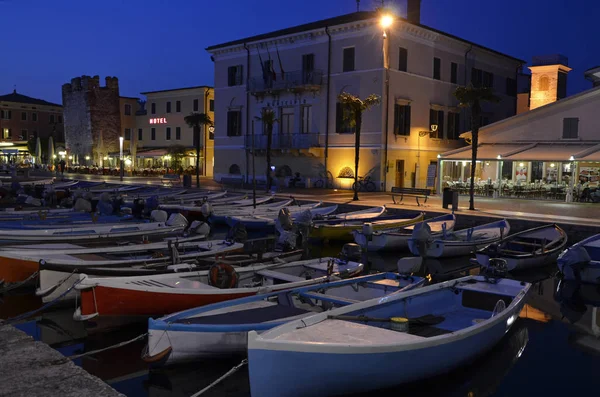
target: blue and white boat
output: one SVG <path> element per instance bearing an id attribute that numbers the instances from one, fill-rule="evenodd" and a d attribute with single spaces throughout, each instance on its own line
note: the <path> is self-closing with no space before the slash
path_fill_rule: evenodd
<path id="1" fill-rule="evenodd" d="M 411 239 L 413 230 L 415 225 L 372 231 L 371 235 L 365 234 L 365 230 L 353 230 L 354 241 L 363 248 L 369 251 L 404 250 L 408 249 L 408 240 Z M 428 225 L 433 236 L 443 235 L 453 230 L 457 217 L 453 214 L 445 214 L 420 222 Z"/>
<path id="2" fill-rule="evenodd" d="M 331 396 L 372 391 L 423 379 L 444 373 L 469 361 L 490 349 L 501 340 L 517 319 L 531 284 L 507 279 L 488 279 L 483 276 L 468 276 L 462 278 L 342 307 L 292 321 L 261 334 L 254 331 L 248 332 L 248 358 L 251 395 L 265 397 Z"/>
<path id="3" fill-rule="evenodd" d="M 456 231 L 444 232 L 440 234 L 434 234 L 426 228 L 424 224 L 419 224 L 414 228 L 412 237 L 408 242 L 409 249 L 413 255 L 422 256 L 429 258 L 435 258 L 450 257 L 470 255 L 479 249 L 500 241 L 504 237 L 508 235 L 510 231 L 510 226 L 507 220 L 502 220 L 490 223 Z M 425 252 L 420 252 L 423 247 Z"/>
<path id="4" fill-rule="evenodd" d="M 571 246 L 561 253 L 557 260 L 557 264 L 560 272 L 565 280 L 575 280 L 586 283 L 600 284 L 600 234 L 597 234 Z"/>
<path id="5" fill-rule="evenodd" d="M 414 288 L 423 285 L 426 280 L 420 277 L 400 275 L 396 273 L 382 273 L 338 281 L 324 280 L 315 285 L 242 298 L 195 308 L 166 316 L 157 320 L 149 319 L 148 332 L 148 343 L 144 358 L 148 362 L 156 364 L 170 364 L 217 356 L 227 356 L 246 353 L 247 333 L 251 331 L 263 332 L 295 319 L 301 318 L 338 307 L 348 305 Z"/>

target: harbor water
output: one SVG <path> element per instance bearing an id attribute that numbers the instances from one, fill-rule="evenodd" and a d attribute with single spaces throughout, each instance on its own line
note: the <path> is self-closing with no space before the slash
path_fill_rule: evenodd
<path id="1" fill-rule="evenodd" d="M 600 314 L 596 315 L 596 306 L 600 306 L 600 286 L 577 287 L 560 282 L 554 276 L 557 267 L 551 266 L 531 272 L 512 274 L 512 278 L 534 283 L 527 303 L 516 323 L 499 344 L 468 365 L 444 375 L 368 395 L 387 396 L 541 396 L 596 395 L 600 392 Z M 241 361 L 243 357 L 203 361 L 192 364 L 151 370 L 140 357 L 146 340 L 139 340 L 125 346 L 77 359 L 75 363 L 127 396 L 189 396 L 206 387 Z M 124 327 L 111 332 L 97 332 L 72 319 L 74 308 L 73 304 L 46 310 L 16 327 L 68 356 L 99 349 L 129 340 L 147 331 L 145 323 Z M 6 319 L 40 307 L 43 302 L 31 290 L 15 292 L 0 297 L 0 318 Z M 457 258 L 452 260 L 430 261 L 423 271 L 438 280 L 478 273 L 479 269 L 471 264 L 468 258 Z M 248 369 L 244 367 L 202 396 L 249 396 Z M 369 254 L 370 271 L 395 271 L 398 255 L 392 254 L 383 255 Z M 311 246 L 311 256 L 337 255 L 341 249 L 340 245 Z M 332 368 L 330 376 L 344 376 Z"/>

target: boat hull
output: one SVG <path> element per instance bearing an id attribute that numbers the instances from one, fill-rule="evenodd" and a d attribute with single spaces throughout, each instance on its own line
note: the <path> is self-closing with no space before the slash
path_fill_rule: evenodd
<path id="1" fill-rule="evenodd" d="M 372 252 L 390 250 L 408 250 L 408 241 L 411 237 L 411 234 L 389 233 L 378 233 L 372 235 L 371 241 L 367 241 L 367 237 L 362 233 L 355 230 L 353 233 L 355 243 L 367 249 L 367 251 Z"/>
<path id="2" fill-rule="evenodd" d="M 502 321 L 472 336 L 437 345 L 434 338 L 429 338 L 431 347 L 413 348 L 408 344 L 404 350 L 379 353 L 373 353 L 364 348 L 361 353 L 353 352 L 344 353 L 332 352 L 308 352 L 297 350 L 266 350 L 255 344 L 251 334 L 248 343 L 249 373 L 252 396 L 271 397 L 329 396 L 366 392 L 372 390 L 390 388 L 399 384 L 411 382 L 447 372 L 473 359 L 489 350 L 501 340 L 512 324 Z M 510 315 L 518 315 L 522 304 L 511 311 Z M 300 374 L 297 368 L 302 368 Z"/>
<path id="3" fill-rule="evenodd" d="M 366 222 L 373 222 L 372 227 L 374 231 L 392 228 L 399 228 L 412 225 L 423 220 L 423 215 L 421 215 L 412 219 L 400 219 L 396 222 L 376 223 L 378 222 L 377 218 L 353 221 L 349 221 L 347 224 L 342 223 L 338 224 L 321 224 L 313 226 L 310 233 L 310 238 L 340 241 L 352 241 L 353 237 L 353 231 L 361 229 L 363 224 Z"/>
<path id="4" fill-rule="evenodd" d="M 523 258 L 504 256 L 499 256 L 499 259 L 506 261 L 507 269 L 510 271 L 517 270 L 521 270 L 544 266 L 549 264 L 556 260 L 560 253 L 559 251 L 542 255 L 528 256 Z M 484 267 L 488 267 L 489 264 L 490 256 L 482 252 L 477 252 L 476 255 L 477 262 Z"/>
<path id="5" fill-rule="evenodd" d="M 9 283 L 17 283 L 25 280 L 39 270 L 39 265 L 37 261 L 32 261 L 14 258 L 1 257 L 0 268 L 0 280 Z"/>

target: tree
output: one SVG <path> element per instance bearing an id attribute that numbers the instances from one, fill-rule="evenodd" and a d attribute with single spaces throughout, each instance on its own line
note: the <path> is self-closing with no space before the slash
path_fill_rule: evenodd
<path id="1" fill-rule="evenodd" d="M 362 115 L 364 111 L 369 109 L 374 106 L 380 104 L 380 97 L 374 94 L 372 94 L 363 100 L 351 94 L 343 92 L 338 96 L 338 100 L 343 106 L 343 118 L 344 122 L 351 127 L 355 128 L 355 146 L 354 193 L 353 200 L 358 201 L 358 170 L 359 160 L 360 136 L 362 121 Z"/>
<path id="2" fill-rule="evenodd" d="M 183 158 L 186 154 L 186 148 L 181 145 L 172 145 L 167 148 L 167 152 L 171 159 L 170 167 L 177 173 L 179 173 L 179 169 L 182 168 Z"/>
<path id="3" fill-rule="evenodd" d="M 474 183 L 476 168 L 478 137 L 482 110 L 481 105 L 485 102 L 497 102 L 501 99 L 494 94 L 492 88 L 486 87 L 474 87 L 471 83 L 467 86 L 459 87 L 455 90 L 454 95 L 458 100 L 461 107 L 469 108 L 471 112 L 471 143 L 472 147 L 471 164 L 469 199 L 469 210 L 475 210 L 474 203 Z"/>
<path id="4" fill-rule="evenodd" d="M 273 128 L 274 124 L 278 122 L 278 120 L 275 116 L 275 112 L 270 108 L 263 108 L 261 112 L 261 116 L 255 118 L 263 123 L 264 132 L 267 136 L 266 159 L 267 166 L 266 170 L 267 190 L 268 191 L 272 188 L 271 165 L 271 150 L 272 142 Z"/>
<path id="5" fill-rule="evenodd" d="M 200 134 L 201 127 L 208 126 L 213 126 L 213 123 L 211 119 L 207 114 L 203 113 L 192 113 L 184 118 L 186 123 L 189 127 L 193 128 L 194 134 L 194 138 L 196 145 L 196 183 L 198 189 L 200 186 Z"/>

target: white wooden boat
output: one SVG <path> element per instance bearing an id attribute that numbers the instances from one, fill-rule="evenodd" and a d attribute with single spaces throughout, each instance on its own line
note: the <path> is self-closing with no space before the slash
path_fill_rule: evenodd
<path id="1" fill-rule="evenodd" d="M 337 281 L 325 281 L 315 285 L 262 295 L 258 295 L 199 307 L 174 314 L 155 320 L 148 319 L 148 342 L 143 358 L 154 365 L 172 364 L 217 356 L 227 356 L 246 353 L 247 335 L 249 331 L 263 332 L 290 321 L 334 308 L 388 295 L 420 286 L 426 281 L 421 277 L 403 276 L 393 273 L 381 273 L 377 274 Z"/>
<path id="2" fill-rule="evenodd" d="M 84 320 L 99 317 L 126 317 L 130 319 L 171 313 L 199 306 L 247 296 L 318 283 L 326 279 L 329 274 L 337 274 L 341 272 L 351 276 L 358 274 L 362 271 L 364 265 L 354 262 L 343 262 L 333 258 L 321 258 L 298 262 L 267 265 L 253 265 L 236 269 L 227 265 L 218 265 L 206 271 L 180 273 L 152 276 L 105 278 L 90 278 L 83 274 L 79 283 L 75 288 L 79 290 L 81 305 L 74 314 L 75 320 Z"/>
<path id="3" fill-rule="evenodd" d="M 508 271 L 519 270 L 547 265 L 555 261 L 566 246 L 568 237 L 562 228 L 554 224 L 537 227 L 508 236 L 496 244 L 491 244 L 477 251 L 476 256 L 477 261 L 481 266 L 488 267 L 491 258 L 501 259 L 506 262 Z"/>
<path id="4" fill-rule="evenodd" d="M 361 229 L 353 231 L 354 241 L 363 248 L 369 251 L 379 251 L 392 250 L 396 251 L 408 249 L 408 240 L 412 238 L 412 233 L 415 225 L 408 226 L 381 230 L 371 232 L 366 226 L 368 233 Z M 428 225 L 431 231 L 432 235 L 436 236 L 446 232 L 450 232 L 453 230 L 456 220 L 455 214 L 446 214 L 429 219 L 422 222 Z"/>
<path id="5" fill-rule="evenodd" d="M 20 256 L 23 260 L 39 262 L 39 287 L 36 291 L 36 295 L 41 296 L 44 302 L 52 301 L 56 299 L 67 300 L 76 298 L 76 291 L 72 290 L 63 296 L 79 278 L 82 272 L 95 277 L 102 276 L 112 277 L 152 275 L 182 271 L 188 271 L 196 269 L 195 261 L 200 258 L 223 255 L 243 249 L 243 244 L 220 241 L 202 241 L 200 242 L 165 242 L 149 244 L 138 244 L 134 246 L 91 249 L 69 250 L 62 252 L 54 252 L 41 255 L 33 254 Z M 10 258 L 10 253 L 0 253 Z"/>
<path id="6" fill-rule="evenodd" d="M 424 227 L 420 226 L 416 227 L 413 231 L 413 237 L 408 242 L 409 248 L 412 254 L 419 256 L 424 256 L 430 258 L 437 258 L 469 255 L 473 253 L 477 250 L 488 245 L 499 241 L 510 233 L 510 223 L 506 220 L 498 221 L 465 229 L 443 233 L 441 235 L 432 235 Z M 420 251 L 424 247 L 424 254 Z"/>
<path id="7" fill-rule="evenodd" d="M 424 379 L 446 372 L 470 361 L 490 349 L 500 341 L 516 321 L 523 306 L 530 284 L 508 279 L 497 279 L 495 283 L 488 282 L 483 276 L 469 276 L 458 279 L 346 306 L 294 320 L 260 334 L 254 331 L 248 333 L 249 382 L 252 396 L 271 397 L 332 396 L 370 392 Z"/>
<path id="8" fill-rule="evenodd" d="M 597 234 L 573 245 L 560 254 L 557 260 L 557 264 L 560 272 L 565 280 L 575 280 L 585 283 L 600 284 L 600 234 Z"/>

